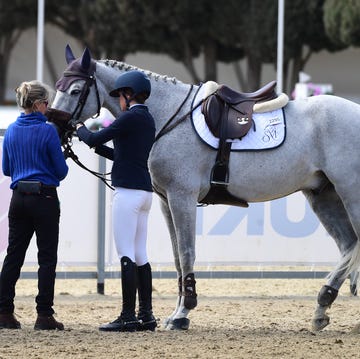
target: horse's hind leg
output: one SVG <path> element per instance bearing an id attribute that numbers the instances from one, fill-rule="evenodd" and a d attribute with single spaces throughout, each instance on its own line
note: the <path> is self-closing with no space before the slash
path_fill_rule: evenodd
<path id="1" fill-rule="evenodd" d="M 353 228 L 348 215 L 345 209 L 342 201 L 330 182 L 319 194 L 312 191 L 303 191 L 314 211 L 325 228 L 334 239 L 342 255 L 343 256 L 353 249 L 357 241 L 357 236 Z M 326 312 L 337 297 L 338 291 L 345 280 L 343 269 L 337 269 L 329 275 L 327 284 L 323 286 L 318 295 L 318 304 L 313 318 L 312 325 L 314 330 L 321 330 L 329 324 L 330 319 Z"/>

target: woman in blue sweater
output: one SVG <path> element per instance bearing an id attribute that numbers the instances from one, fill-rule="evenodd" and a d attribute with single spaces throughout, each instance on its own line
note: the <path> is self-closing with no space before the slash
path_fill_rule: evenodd
<path id="1" fill-rule="evenodd" d="M 77 125 L 77 131 L 79 138 L 91 147 L 95 147 L 98 154 L 114 161 L 112 168 L 112 184 L 115 188 L 113 203 L 113 228 L 115 242 L 121 265 L 122 302 L 122 310 L 120 316 L 113 322 L 99 326 L 101 331 L 118 331 L 155 330 L 157 324 L 152 312 L 152 276 L 151 267 L 148 261 L 146 249 L 148 216 L 152 201 L 152 185 L 147 163 L 150 151 L 154 141 L 155 133 L 155 122 L 144 101 L 150 96 L 151 89 L 150 80 L 141 71 L 129 71 L 119 76 L 109 96 L 118 97 L 122 113 L 110 126 L 98 132 L 91 132 L 81 123 Z M 136 292 L 138 288 L 139 309 L 137 318 L 135 314 Z M 103 145 L 111 140 L 113 141 L 114 148 Z"/>
<path id="2" fill-rule="evenodd" d="M 36 81 L 22 83 L 16 90 L 16 98 L 18 106 L 24 110 L 14 123 L 9 126 L 5 133 L 3 144 L 2 168 L 4 175 L 12 177 L 10 187 L 13 191 L 8 214 L 9 224 L 9 232 L 7 254 L 4 260 L 0 278 L 0 328 L 17 329 L 21 328 L 20 322 L 14 317 L 14 306 L 15 288 L 30 240 L 35 232 L 38 250 L 38 293 L 36 301 L 37 318 L 33 329 L 42 330 L 56 329 L 64 330 L 63 324 L 55 320 L 53 308 L 55 275 L 57 260 L 60 208 L 56 189 L 61 181 L 66 177 L 68 170 L 61 148 L 60 142 L 56 129 L 47 123 L 47 119 L 44 115 L 48 105 L 50 90 L 46 85 Z"/>

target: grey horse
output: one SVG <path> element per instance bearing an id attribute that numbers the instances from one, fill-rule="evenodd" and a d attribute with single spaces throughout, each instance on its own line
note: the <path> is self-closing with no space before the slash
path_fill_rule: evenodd
<path id="1" fill-rule="evenodd" d="M 282 145 L 273 150 L 231 152 L 229 160 L 229 176 L 228 192 L 247 203 L 268 201 L 286 196 L 301 190 L 322 224 L 335 241 L 341 254 L 338 266 L 328 275 L 326 284 L 320 290 L 312 323 L 313 330 L 321 330 L 329 324 L 330 318 L 326 313 L 336 298 L 339 289 L 349 274 L 360 266 L 360 194 L 356 191 L 360 186 L 360 161 L 358 155 L 360 151 L 360 105 L 335 96 L 324 95 L 289 102 L 283 110 L 286 120 L 286 138 Z M 147 103 L 156 123 L 158 136 L 150 154 L 149 163 L 154 189 L 161 199 L 161 205 L 169 230 L 178 278 L 179 294 L 175 310 L 163 323 L 167 329 L 187 329 L 189 325 L 188 313 L 197 305 L 194 273 L 196 208 L 209 191 L 211 172 L 218 153 L 201 140 L 194 130 L 190 117 L 191 107 L 199 86 L 184 83 L 174 78 L 143 70 L 151 79 L 152 93 Z M 66 115 L 72 124 L 87 119 L 96 114 L 101 106 L 106 107 L 115 117 L 120 113 L 118 102 L 108 95 L 116 78 L 122 73 L 136 68 L 132 65 L 112 60 L 94 60 L 86 48 L 81 58 L 75 58 L 68 45 L 65 52 L 68 66 L 58 83 L 56 96 L 51 110 Z M 239 205 L 234 198 L 229 204 Z"/>

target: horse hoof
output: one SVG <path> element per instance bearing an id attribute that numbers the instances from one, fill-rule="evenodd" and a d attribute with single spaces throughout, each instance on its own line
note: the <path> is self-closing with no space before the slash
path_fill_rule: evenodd
<path id="1" fill-rule="evenodd" d="M 350 291 L 353 296 L 357 296 L 357 285 L 350 285 Z"/>
<path id="2" fill-rule="evenodd" d="M 170 330 L 187 330 L 189 329 L 190 321 L 188 318 L 177 318 L 179 319 L 174 319 L 169 323 L 168 324 L 166 328 Z"/>
<path id="3" fill-rule="evenodd" d="M 169 325 L 170 326 L 172 322 L 172 318 L 171 317 L 167 317 L 169 318 L 164 319 L 163 323 L 163 327 L 166 329 L 169 329 Z"/>
<path id="4" fill-rule="evenodd" d="M 330 317 L 326 315 L 325 316 L 321 318 L 317 318 L 313 319 L 312 324 L 312 329 L 315 331 L 319 331 L 326 327 L 330 322 Z"/>

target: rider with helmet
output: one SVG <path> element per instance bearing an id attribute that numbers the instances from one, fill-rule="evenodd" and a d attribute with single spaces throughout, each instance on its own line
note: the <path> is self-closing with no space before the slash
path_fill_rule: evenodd
<path id="1" fill-rule="evenodd" d="M 98 327 L 103 331 L 120 331 L 155 330 L 157 324 L 152 312 L 152 274 L 151 267 L 148 261 L 146 248 L 147 236 L 147 223 L 152 201 L 152 185 L 147 163 L 149 155 L 155 136 L 155 122 L 145 103 L 151 92 L 151 84 L 149 78 L 141 71 L 133 70 L 125 72 L 116 79 L 113 89 L 108 95 L 119 98 L 119 102 L 122 112 L 110 126 L 97 132 L 91 132 L 81 123 L 76 125 L 78 137 L 90 147 L 95 147 L 95 152 L 113 161 L 111 180 L 115 189 L 112 208 L 114 238 L 121 265 L 122 303 L 122 310 L 120 316 L 112 322 Z M 139 303 L 138 316 L 135 315 L 136 299 L 137 291 Z M 104 145 L 111 140 L 113 141 L 113 148 Z"/>

